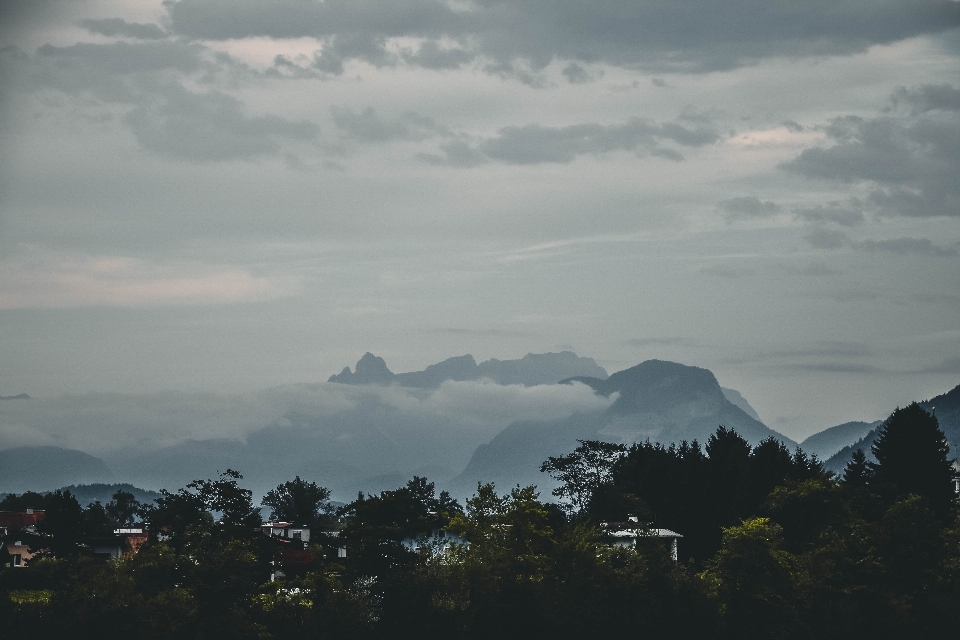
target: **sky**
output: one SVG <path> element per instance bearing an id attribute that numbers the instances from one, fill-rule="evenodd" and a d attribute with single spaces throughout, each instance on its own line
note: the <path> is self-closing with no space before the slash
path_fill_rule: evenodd
<path id="1" fill-rule="evenodd" d="M 370 350 L 400 373 L 470 352 L 478 361 L 569 349 L 594 359 L 611 373 L 653 358 L 709 368 L 723 385 L 741 391 L 767 425 L 796 440 L 844 421 L 882 419 L 897 406 L 945 392 L 960 383 L 960 7 L 955 0 L 786 1 L 354 0 L 4 0 L 0 13 L 0 394 L 87 401 L 96 393 L 146 396 L 174 392 L 243 396 L 283 384 L 322 382 Z"/>

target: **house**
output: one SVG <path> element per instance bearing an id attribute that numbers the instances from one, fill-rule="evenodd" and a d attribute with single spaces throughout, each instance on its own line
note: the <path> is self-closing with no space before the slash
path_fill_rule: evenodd
<path id="1" fill-rule="evenodd" d="M 138 552 L 140 548 L 148 539 L 148 532 L 143 526 L 137 527 L 127 527 L 115 529 L 113 535 L 101 536 L 85 540 L 85 546 L 89 548 L 95 558 L 107 561 L 114 561 L 124 558 L 130 559 Z"/>
<path id="2" fill-rule="evenodd" d="M 601 522 L 601 527 L 609 544 L 613 546 L 635 550 L 640 542 L 646 540 L 655 540 L 660 541 L 666 545 L 673 560 L 678 561 L 678 542 L 682 535 L 669 529 L 659 528 L 651 528 L 649 523 L 640 523 L 636 516 L 628 516 L 628 520 L 624 522 Z"/>
<path id="3" fill-rule="evenodd" d="M 447 554 L 452 548 L 456 544 L 464 546 L 468 546 L 468 542 L 458 535 L 444 529 L 436 529 L 431 534 L 415 537 L 408 537 L 400 541 L 400 544 L 410 551 L 417 553 L 421 551 L 421 549 L 429 551 L 431 556 L 436 557 Z"/>
<path id="4" fill-rule="evenodd" d="M 310 526 L 295 525 L 289 522 L 280 521 L 278 522 L 268 522 L 261 525 L 262 532 L 266 535 L 292 541 L 295 540 L 303 542 L 305 549 L 310 540 Z"/>
<path id="5" fill-rule="evenodd" d="M 37 553 L 30 551 L 31 542 L 36 540 L 37 526 L 45 521 L 45 514 L 43 510 L 28 509 L 24 512 L 0 511 L 0 536 L 4 550 L 7 555 L 2 562 L 6 565 L 13 567 L 25 567 Z"/>
<path id="6" fill-rule="evenodd" d="M 3 566 L 9 566 L 15 568 L 20 568 L 25 567 L 36 554 L 36 552 L 30 552 L 30 542 L 17 536 L 11 536 L 6 540 L 0 542 L 0 546 L 7 555 L 3 558 L 2 562 Z"/>
<path id="7" fill-rule="evenodd" d="M 37 525 L 41 524 L 45 519 L 45 512 L 41 510 L 27 509 L 23 512 L 7 511 L 0 511 L 0 535 L 5 536 L 15 532 L 19 532 L 37 534 Z"/>

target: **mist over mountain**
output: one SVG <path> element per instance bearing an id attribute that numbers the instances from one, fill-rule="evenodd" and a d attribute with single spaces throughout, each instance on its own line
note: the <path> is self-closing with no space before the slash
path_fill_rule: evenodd
<path id="1" fill-rule="evenodd" d="M 721 390 L 725 398 L 733 404 L 741 409 L 754 420 L 761 421 L 759 416 L 752 406 L 749 403 L 738 391 L 732 389 L 721 387 Z"/>
<path id="2" fill-rule="evenodd" d="M 500 385 L 519 384 L 525 386 L 554 384 L 564 379 L 579 376 L 588 376 L 606 379 L 608 373 L 591 358 L 580 357 L 569 350 L 557 353 L 529 354 L 518 360 L 505 360 L 491 359 L 478 364 L 471 354 L 450 358 L 419 371 L 396 374 L 390 371 L 383 359 L 368 352 L 357 363 L 353 372 L 347 367 L 339 374 L 331 376 L 328 381 L 355 385 L 396 383 L 402 386 L 420 388 L 434 388 L 446 381 L 466 381 L 488 379 Z"/>
<path id="3" fill-rule="evenodd" d="M 0 451 L 0 491 L 8 492 L 41 491 L 51 490 L 71 484 L 105 483 L 115 480 L 113 472 L 109 469 L 102 459 L 80 451 L 50 446 L 18 447 Z"/>
<path id="4" fill-rule="evenodd" d="M 576 447 L 578 439 L 597 439 L 628 444 L 646 440 L 664 443 L 698 440 L 703 445 L 720 424 L 736 430 L 753 445 L 772 435 L 791 448 L 797 446 L 794 441 L 767 427 L 727 399 L 714 375 L 706 369 L 657 360 L 649 360 L 634 367 L 613 374 L 607 378 L 577 377 L 565 380 L 565 384 L 581 384 L 591 387 L 599 396 L 615 399 L 611 406 L 601 411 L 583 412 L 557 420 L 524 421 L 511 424 L 488 443 L 479 447 L 456 482 L 459 491 L 468 491 L 479 482 L 495 481 L 500 486 L 535 484 L 546 486 L 550 481 L 538 468 L 547 457 L 569 452 Z"/>
<path id="5" fill-rule="evenodd" d="M 286 385 L 247 394 L 231 395 L 173 392 L 146 395 L 96 394 L 35 399 L 29 403 L 8 403 L 0 415 L 0 448 L 49 445 L 88 451 L 102 458 L 120 480 L 151 489 L 180 487 L 194 479 L 211 477 L 229 468 L 243 472 L 245 485 L 261 494 L 298 474 L 330 487 L 341 499 L 353 498 L 358 490 L 371 491 L 397 487 L 397 479 L 421 474 L 441 483 L 460 473 L 479 444 L 488 441 L 511 422 L 534 419 L 559 419 L 577 412 L 605 409 L 612 401 L 583 386 L 498 384 L 487 376 L 467 381 L 451 380 L 450 360 L 425 372 L 441 382 L 422 386 L 322 383 Z M 556 358 L 529 358 L 509 362 L 514 371 L 528 370 L 525 380 L 549 374 L 550 362 L 571 361 L 590 371 L 575 355 Z M 370 355 L 358 369 L 363 374 L 387 369 L 382 360 Z M 67 478 L 42 487 L 53 488 L 90 479 Z M 48 469 L 43 460 L 36 460 L 34 470 Z M 0 491 L 15 490 L 0 483 Z"/>
<path id="6" fill-rule="evenodd" d="M 825 461 L 847 446 L 858 441 L 883 422 L 879 421 L 870 423 L 859 421 L 853 421 L 831 427 L 808 437 L 800 443 L 801 448 L 808 454 L 816 454 L 820 459 Z"/>

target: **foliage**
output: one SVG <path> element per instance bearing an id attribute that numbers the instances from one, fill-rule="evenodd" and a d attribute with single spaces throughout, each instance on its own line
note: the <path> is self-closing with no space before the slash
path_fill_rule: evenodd
<path id="1" fill-rule="evenodd" d="M 119 494 L 105 507 L 96 503 L 83 510 L 67 491 L 43 497 L 50 516 L 38 541 L 52 550 L 25 569 L 0 569 L 0 615 L 5 635 L 45 637 L 127 636 L 148 639 L 346 638 L 368 640 L 402 637 L 432 639 L 626 637 L 832 639 L 934 636 L 953 622 L 960 595 L 960 518 L 937 504 L 936 484 L 915 483 L 901 471 L 917 459 L 940 463 L 946 456 L 931 429 L 915 452 L 892 450 L 904 417 L 894 414 L 875 464 L 857 455 L 840 480 L 824 472 L 818 461 L 770 439 L 752 447 L 733 431 L 718 429 L 703 451 L 697 442 L 669 446 L 641 443 L 619 452 L 588 442 L 544 467 L 571 474 L 567 502 L 580 504 L 573 514 L 542 500 L 535 487 L 517 487 L 501 494 L 493 484 L 480 484 L 463 508 L 426 478 L 415 477 L 401 488 L 359 498 L 339 511 L 344 529 L 328 543 L 347 546 L 348 558 L 336 558 L 317 543 L 306 549 L 265 536 L 255 527 L 253 499 L 233 470 L 162 495 L 149 514 L 155 536 L 133 557 L 108 564 L 84 553 L 83 538 L 130 516 L 129 499 Z M 622 549 L 608 544 L 600 522 L 623 518 L 630 513 L 682 533 L 681 556 L 692 560 L 676 563 L 660 544 Z M 298 478 L 277 488 L 277 510 L 289 507 L 320 515 L 328 490 Z M 278 562 L 287 576 L 270 582 Z"/>
<path id="2" fill-rule="evenodd" d="M 278 485 L 276 489 L 269 491 L 260 504 L 271 508 L 270 518 L 274 521 L 282 521 L 314 527 L 330 526 L 333 520 L 332 516 L 333 508 L 330 504 L 330 490 L 315 483 L 306 481 L 297 476 L 294 480 Z"/>
<path id="3" fill-rule="evenodd" d="M 573 512 L 577 513 L 585 509 L 590 502 L 595 491 L 610 480 L 614 463 L 627 451 L 623 445 L 593 440 L 577 440 L 581 444 L 570 454 L 550 458 L 542 464 L 540 471 L 548 473 L 563 484 L 553 490 L 553 495 L 567 501 L 566 507 Z"/>
<path id="4" fill-rule="evenodd" d="M 895 410 L 879 430 L 877 438 L 871 448 L 877 463 L 867 463 L 872 473 L 871 484 L 889 502 L 913 494 L 926 498 L 935 514 L 944 521 L 949 520 L 954 508 L 953 473 L 949 456 L 949 446 L 936 418 L 928 413 L 915 402 L 906 408 Z"/>

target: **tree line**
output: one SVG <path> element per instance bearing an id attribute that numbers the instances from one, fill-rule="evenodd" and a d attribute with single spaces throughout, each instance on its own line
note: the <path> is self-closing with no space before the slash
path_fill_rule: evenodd
<path id="1" fill-rule="evenodd" d="M 547 459 L 541 469 L 559 482 L 554 501 L 543 500 L 535 487 L 517 487 L 505 492 L 483 483 L 463 505 L 419 476 L 396 490 L 364 495 L 337 510 L 327 489 L 297 477 L 269 492 L 262 502 L 273 518 L 310 525 L 314 533 L 305 552 L 258 533 L 261 512 L 235 470 L 194 482 L 146 507 L 118 494 L 108 505 L 83 508 L 63 492 L 43 496 L 47 519 L 33 544 L 48 550 L 28 568 L 0 570 L 0 623 L 12 634 L 125 634 L 140 638 L 387 638 L 592 637 L 604 634 L 651 635 L 685 638 L 877 638 L 932 635 L 953 621 L 960 596 L 960 529 L 948 447 L 935 419 L 916 404 L 892 413 L 872 448 L 874 463 L 860 451 L 839 477 L 825 471 L 818 460 L 768 439 L 752 447 L 735 432 L 721 427 L 704 443 L 622 445 L 584 440 L 572 453 Z M 83 551 L 82 536 L 139 518 L 149 519 L 152 537 L 134 557 L 115 563 L 98 562 Z M 682 534 L 678 563 L 657 543 L 628 549 L 607 545 L 602 524 L 632 516 L 643 526 L 669 528 Z M 36 494 L 7 497 L 0 510 L 38 501 Z M 270 583 L 268 575 L 282 561 L 285 577 Z"/>

